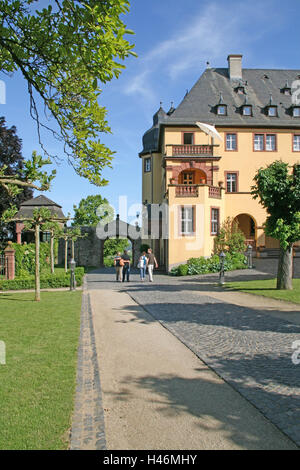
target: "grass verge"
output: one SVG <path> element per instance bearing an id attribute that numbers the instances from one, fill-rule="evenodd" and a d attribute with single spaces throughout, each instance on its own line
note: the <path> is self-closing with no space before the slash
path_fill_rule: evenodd
<path id="1" fill-rule="evenodd" d="M 300 279 L 293 279 L 293 290 L 276 290 L 276 279 L 272 279 L 270 280 L 266 280 L 231 282 L 226 283 L 226 287 L 229 288 L 240 291 L 253 294 L 291 302 L 296 303 L 300 303 Z"/>
<path id="2" fill-rule="evenodd" d="M 42 292 L 40 302 L 34 302 L 30 293 L 5 293 L 0 295 L 0 339 L 6 343 L 6 365 L 0 365 L 0 401 L 1 405 L 0 422 L 0 449 L 66 449 L 68 445 L 68 432 L 70 428 L 76 379 L 77 351 L 80 326 L 81 291 L 71 292 Z"/>

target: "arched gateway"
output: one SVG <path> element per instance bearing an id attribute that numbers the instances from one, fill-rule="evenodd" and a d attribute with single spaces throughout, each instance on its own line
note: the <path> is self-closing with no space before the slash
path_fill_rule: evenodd
<path id="1" fill-rule="evenodd" d="M 140 227 L 131 225 L 121 220 L 117 214 L 117 219 L 104 225 L 99 224 L 95 227 L 87 226 L 81 226 L 81 234 L 87 234 L 86 237 L 78 239 L 75 243 L 74 255 L 77 266 L 103 266 L 103 260 L 104 242 L 110 238 L 126 238 L 130 240 L 132 244 L 132 253 L 133 265 L 136 266 L 140 255 L 141 237 L 141 231 Z M 64 241 L 60 239 L 58 257 L 59 264 L 64 264 Z M 69 250 L 68 257 L 68 261 L 71 259 L 71 254 Z"/>

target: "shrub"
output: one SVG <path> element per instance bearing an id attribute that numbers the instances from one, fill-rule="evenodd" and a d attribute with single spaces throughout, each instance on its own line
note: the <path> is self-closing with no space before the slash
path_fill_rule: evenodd
<path id="1" fill-rule="evenodd" d="M 53 288 L 70 287 L 70 272 L 65 273 L 46 274 L 42 274 L 40 280 L 40 287 L 43 289 L 49 288 Z M 7 290 L 18 290 L 35 289 L 35 276 L 27 274 L 25 277 L 17 277 L 13 280 L 0 280 L 0 290 L 6 291 Z M 75 269 L 75 275 L 77 286 L 81 286 L 82 284 L 84 273 L 84 267 L 79 267 Z"/>
<path id="2" fill-rule="evenodd" d="M 245 237 L 244 233 L 240 230 L 237 222 L 232 219 L 233 218 L 227 217 L 221 226 L 218 234 L 214 240 L 214 253 L 218 254 L 222 251 L 226 251 L 232 254 L 236 253 L 240 253 L 245 251 Z"/>
<path id="3" fill-rule="evenodd" d="M 201 257 L 197 258 L 190 258 L 187 262 L 187 264 L 183 264 L 178 266 L 170 271 L 171 275 L 179 276 L 204 274 L 213 273 L 219 272 L 220 268 L 220 261 L 218 255 L 213 255 L 212 257 L 208 258 Z M 233 254 L 227 253 L 224 262 L 224 270 L 227 271 L 239 269 L 245 269 L 247 266 L 247 259 L 245 255 L 241 253 L 235 253 Z"/>
<path id="4" fill-rule="evenodd" d="M 16 277 L 23 277 L 27 275 L 33 275 L 35 272 L 35 244 L 33 243 L 22 245 L 15 243 L 11 245 L 15 251 L 15 257 Z M 46 242 L 40 242 L 40 272 L 49 270 L 50 256 L 50 244 Z"/>

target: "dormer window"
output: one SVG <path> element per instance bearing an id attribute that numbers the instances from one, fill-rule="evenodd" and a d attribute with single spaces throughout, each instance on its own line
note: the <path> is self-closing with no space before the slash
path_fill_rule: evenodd
<path id="1" fill-rule="evenodd" d="M 238 86 L 235 88 L 235 92 L 238 94 L 244 95 L 245 93 L 245 88 L 243 84 L 243 82 L 239 82 Z"/>
<path id="2" fill-rule="evenodd" d="M 252 106 L 250 105 L 244 105 L 242 108 L 242 114 L 245 116 L 252 116 Z"/>
<path id="3" fill-rule="evenodd" d="M 285 85 L 281 90 L 281 92 L 285 95 L 291 95 L 291 88 L 288 83 L 288 82 L 287 80 Z"/>
<path id="4" fill-rule="evenodd" d="M 221 106 L 220 103 L 217 107 L 217 114 L 220 115 L 224 116 L 225 115 L 226 117 L 227 113 L 227 105 L 222 104 Z"/>
<path id="5" fill-rule="evenodd" d="M 224 103 L 222 93 L 220 93 L 220 97 L 219 102 L 216 108 L 217 110 L 217 114 L 221 116 L 226 116 L 227 114 L 227 105 Z"/>
<path id="6" fill-rule="evenodd" d="M 277 106 L 268 106 L 267 111 L 269 117 L 277 117 L 278 113 L 277 115 Z"/>
<path id="7" fill-rule="evenodd" d="M 270 97 L 269 104 L 266 106 L 267 114 L 270 117 L 278 117 L 277 105 L 273 103 L 272 93 L 271 95 L 270 93 Z"/>
<path id="8" fill-rule="evenodd" d="M 293 109 L 293 117 L 300 117 L 300 106 L 294 106 Z"/>

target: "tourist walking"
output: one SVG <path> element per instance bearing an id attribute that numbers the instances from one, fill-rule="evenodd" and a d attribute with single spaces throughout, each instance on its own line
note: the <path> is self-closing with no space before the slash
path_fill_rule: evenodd
<path id="1" fill-rule="evenodd" d="M 123 275 L 122 279 L 124 283 L 125 281 L 125 277 L 128 283 L 129 282 L 130 272 L 130 257 L 128 254 L 127 250 L 124 250 L 124 252 L 122 256 L 122 260 L 124 261 L 123 271 Z"/>
<path id="2" fill-rule="evenodd" d="M 122 282 L 122 272 L 124 264 L 124 262 L 122 259 L 121 254 L 122 253 L 118 252 L 114 259 L 114 265 L 116 269 L 116 281 Z"/>
<path id="3" fill-rule="evenodd" d="M 154 265 L 156 269 L 157 267 L 158 269 L 158 264 L 156 259 L 153 253 L 151 248 L 148 249 L 147 258 L 147 264 L 148 268 L 149 282 L 153 282 L 153 275 Z"/>
<path id="4" fill-rule="evenodd" d="M 142 254 L 139 259 L 138 263 L 138 267 L 140 270 L 140 278 L 142 282 L 143 280 L 144 282 L 145 278 L 147 263 L 148 259 L 147 258 L 145 250 L 144 252 L 143 250 Z"/>

